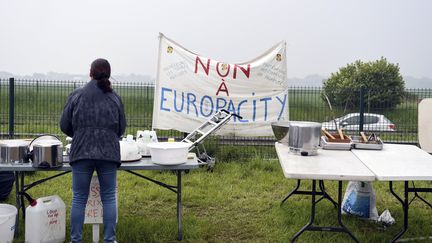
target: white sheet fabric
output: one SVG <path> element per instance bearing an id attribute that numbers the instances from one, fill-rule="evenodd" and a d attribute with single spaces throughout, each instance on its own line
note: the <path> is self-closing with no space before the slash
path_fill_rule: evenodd
<path id="1" fill-rule="evenodd" d="M 191 132 L 221 109 L 225 109 L 243 117 L 243 119 L 234 118 L 217 133 L 223 135 L 252 136 L 272 136 L 270 122 L 280 120 L 288 120 L 288 91 L 286 63 L 286 42 L 280 42 L 260 56 L 248 62 L 236 64 L 223 62 L 192 53 L 175 42 L 160 34 L 158 69 L 155 87 L 153 114 L 153 129 L 172 129 L 184 132 Z"/>

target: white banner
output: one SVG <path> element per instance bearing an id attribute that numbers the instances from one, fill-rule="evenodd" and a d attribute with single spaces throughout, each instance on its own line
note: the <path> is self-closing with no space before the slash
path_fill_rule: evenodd
<path id="1" fill-rule="evenodd" d="M 153 112 L 153 129 L 172 129 L 189 133 L 194 130 L 220 110 L 224 109 L 242 116 L 243 119 L 232 117 L 230 122 L 219 131 L 218 135 L 256 136 L 272 136 L 270 123 L 279 120 L 288 120 L 288 90 L 286 64 L 286 42 L 280 42 L 262 55 L 249 62 L 237 64 L 226 63 L 198 55 L 189 51 L 173 41 L 160 34 L 158 69 L 155 87 L 155 92 Z"/>

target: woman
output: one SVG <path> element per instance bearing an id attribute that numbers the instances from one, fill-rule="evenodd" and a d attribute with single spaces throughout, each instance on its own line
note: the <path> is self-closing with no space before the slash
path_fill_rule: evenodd
<path id="1" fill-rule="evenodd" d="M 89 187 L 93 173 L 96 169 L 100 185 L 100 193 L 103 206 L 104 242 L 115 242 L 116 214 L 116 183 L 117 167 L 121 165 L 120 156 L 119 138 L 125 131 L 126 123 L 122 100 L 113 90 L 109 81 L 111 70 L 109 62 L 104 59 L 97 59 L 91 64 L 90 75 L 92 80 L 83 87 L 75 90 L 69 96 L 60 121 L 61 130 L 67 135 L 73 138 L 70 153 L 70 162 L 72 169 L 72 187 L 73 193 L 71 215 L 71 242 L 82 242 L 82 232 L 86 205 L 89 193 Z"/>

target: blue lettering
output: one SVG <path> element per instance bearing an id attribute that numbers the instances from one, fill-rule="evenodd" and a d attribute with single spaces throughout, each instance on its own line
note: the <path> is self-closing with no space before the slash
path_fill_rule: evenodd
<path id="1" fill-rule="evenodd" d="M 216 101 L 216 112 L 220 111 L 218 110 L 221 109 L 225 108 L 225 107 L 227 103 L 227 101 L 223 98 L 217 98 Z M 223 105 L 220 105 L 220 101 L 223 101 L 224 102 Z"/>
<path id="2" fill-rule="evenodd" d="M 170 89 L 162 87 L 161 92 L 160 108 L 160 110 L 164 110 L 169 112 L 171 110 L 168 108 L 163 107 L 163 105 L 164 101 L 168 100 L 165 98 L 165 92 L 172 92 L 172 89 Z"/>
<path id="3" fill-rule="evenodd" d="M 178 91 L 174 90 L 174 107 L 176 112 L 182 112 L 184 105 L 184 92 L 182 92 L 181 102 L 181 106 L 178 110 L 177 105 L 177 92 Z"/>
<path id="4" fill-rule="evenodd" d="M 194 106 L 196 115 L 198 118 L 198 110 L 195 104 L 196 98 L 195 94 L 189 93 L 187 95 L 187 114 L 189 114 L 190 110 L 190 105 L 192 104 Z"/>
<path id="5" fill-rule="evenodd" d="M 255 122 L 256 118 L 256 101 L 254 98 L 253 103 L 253 112 L 252 121 Z M 252 95 L 254 96 L 255 94 L 253 91 Z"/>
<path id="6" fill-rule="evenodd" d="M 243 100 L 239 102 L 237 112 L 238 112 L 237 114 L 241 116 L 241 106 L 243 103 L 247 103 L 247 100 Z M 240 119 L 239 117 L 239 122 L 248 122 L 249 120 Z"/>
<path id="7" fill-rule="evenodd" d="M 213 110 L 213 105 L 214 107 L 213 103 L 212 98 L 209 96 L 206 95 L 202 97 L 200 104 L 200 109 L 201 113 L 204 117 L 208 117 L 212 114 Z M 204 107 L 204 103 L 205 99 L 208 99 L 210 104 L 211 104 L 210 112 L 208 114 L 204 114 L 203 107 Z"/>
<path id="8" fill-rule="evenodd" d="M 267 121 L 267 102 L 271 100 L 273 98 L 269 97 L 268 98 L 264 98 L 260 99 L 260 101 L 264 101 L 265 105 L 264 106 L 264 121 Z"/>
<path id="9" fill-rule="evenodd" d="M 282 105 L 282 107 L 277 120 L 281 120 L 280 119 L 283 113 L 287 98 L 287 94 L 285 94 L 284 97 L 283 101 L 278 97 L 276 95 L 276 97 L 278 100 Z"/>
<path id="10" fill-rule="evenodd" d="M 233 103 L 232 100 L 230 100 L 228 106 L 227 111 L 229 111 L 231 113 L 236 113 L 236 111 Z M 236 118 L 237 117 L 233 116 L 233 121 L 236 122 Z"/>

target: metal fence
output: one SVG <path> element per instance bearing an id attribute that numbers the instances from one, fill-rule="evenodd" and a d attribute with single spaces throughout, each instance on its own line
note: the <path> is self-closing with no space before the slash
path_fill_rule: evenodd
<path id="1" fill-rule="evenodd" d="M 343 97 L 347 97 L 345 105 L 332 105 L 332 111 L 323 94 L 323 89 L 315 87 L 289 87 L 289 120 L 298 120 L 324 122 L 353 113 L 359 113 L 364 114 L 355 119 L 359 126 L 363 125 L 366 131 L 368 127 L 368 117 L 366 113 L 382 114 L 395 126 L 391 129 L 379 128 L 375 130 L 385 142 L 417 144 L 417 107 L 420 100 L 424 98 L 432 98 L 432 89 L 407 89 L 401 97 L 401 103 L 395 106 L 384 103 L 376 105 L 374 99 L 377 93 L 384 92 L 379 90 L 343 90 Z M 58 126 L 60 116 L 69 93 L 87 82 L 81 81 L 24 80 L 10 78 L 12 79 L 0 79 L 0 139 L 10 138 L 33 137 L 39 134 L 55 134 L 65 139 Z M 132 83 L 116 82 L 112 85 L 122 98 L 128 123 L 126 134 L 135 134 L 137 130 L 151 129 L 154 92 L 154 85 L 147 83 Z M 273 145 L 274 137 L 226 137 L 216 136 L 206 142 L 210 153 L 217 153 L 223 159 L 237 159 L 240 154 L 252 156 L 258 154 L 262 155 L 275 156 Z M 171 137 L 182 138 L 185 134 L 174 131 L 167 131 L 162 138 Z M 353 128 L 349 133 L 356 134 L 358 128 Z"/>

